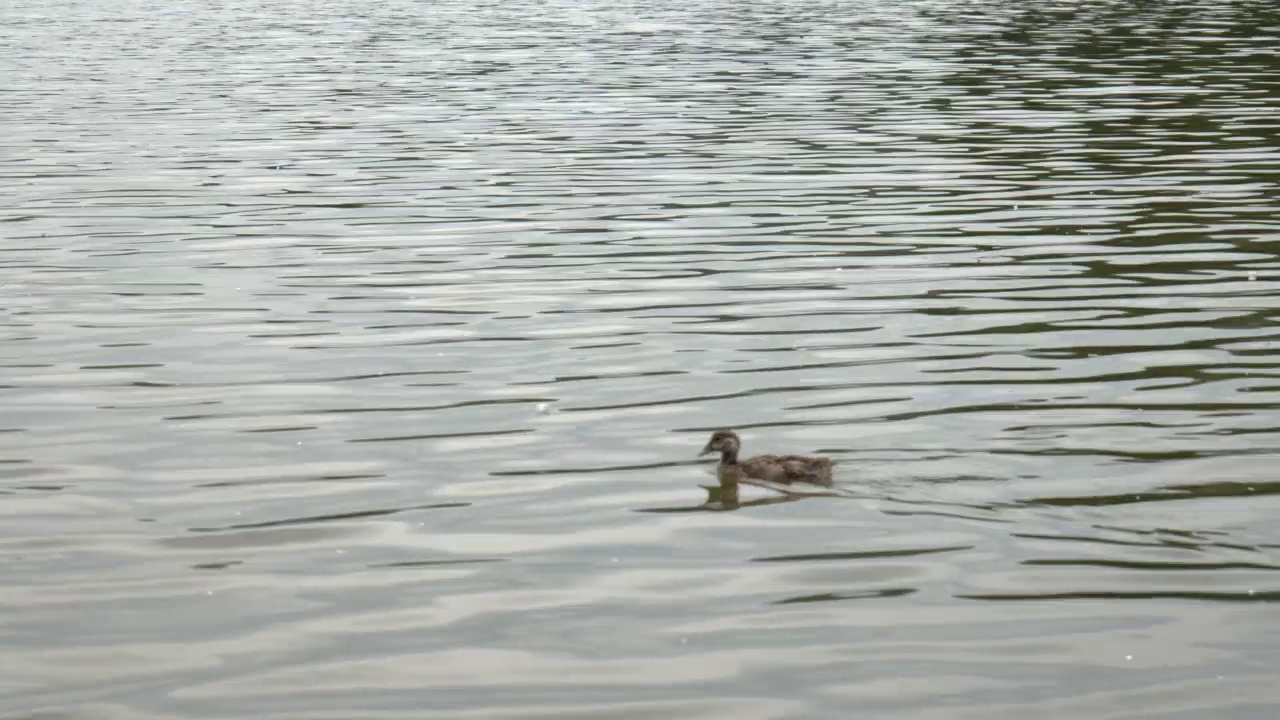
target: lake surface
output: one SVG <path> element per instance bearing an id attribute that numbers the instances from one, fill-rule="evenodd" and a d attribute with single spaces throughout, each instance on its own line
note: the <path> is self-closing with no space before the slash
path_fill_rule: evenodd
<path id="1" fill-rule="evenodd" d="M 819 719 L 1270 720 L 1280 712 L 1280 351 L 1280 13 L 1271 2 L 600 2 L 467 0 L 309 3 L 8 0 L 0 19 L 0 717 L 7 719 Z M 701 446 L 722 426 L 740 431 L 746 451 L 824 452 L 838 461 L 834 488 L 720 490 Z"/>

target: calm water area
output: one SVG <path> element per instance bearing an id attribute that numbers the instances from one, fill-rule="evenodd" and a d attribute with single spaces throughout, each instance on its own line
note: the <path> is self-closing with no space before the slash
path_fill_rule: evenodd
<path id="1" fill-rule="evenodd" d="M 868 0 L 322 0 L 305 4 L 251 0 L 3 0 L 0 14 L 0 718 L 7 720 L 995 720 L 1275 720 L 1280 707 L 1280 4 L 1264 1 Z M 837 460 L 833 487 L 718 487 L 713 458 L 696 456 L 714 429 L 739 431 L 746 452 L 822 453 Z"/>

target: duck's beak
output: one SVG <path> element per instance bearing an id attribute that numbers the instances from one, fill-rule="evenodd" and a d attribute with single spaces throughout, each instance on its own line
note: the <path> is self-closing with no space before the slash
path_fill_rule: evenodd
<path id="1" fill-rule="evenodd" d="M 712 453 L 716 451 L 709 442 L 702 450 L 698 455 L 700 457 L 707 454 Z"/>

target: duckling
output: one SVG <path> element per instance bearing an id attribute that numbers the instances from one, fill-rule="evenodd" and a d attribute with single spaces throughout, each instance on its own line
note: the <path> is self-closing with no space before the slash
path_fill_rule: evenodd
<path id="1" fill-rule="evenodd" d="M 832 483 L 832 460 L 825 457 L 761 454 L 739 462 L 738 455 L 741 445 L 740 437 L 733 430 L 722 430 L 714 433 L 699 455 L 721 452 L 721 459 L 718 470 L 721 475 L 728 473 L 778 483 L 806 482 L 827 485 Z"/>

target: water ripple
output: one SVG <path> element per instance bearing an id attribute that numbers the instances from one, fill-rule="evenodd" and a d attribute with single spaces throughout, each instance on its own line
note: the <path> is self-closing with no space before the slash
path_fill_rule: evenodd
<path id="1" fill-rule="evenodd" d="M 0 474 L 0 633 L 10 665 L 0 686 L 0 716 L 56 718 L 847 718 L 850 706 L 869 718 L 1254 718 L 1273 710 L 1278 488 L 1273 472 L 1280 390 L 1275 301 L 1280 260 L 1277 11 L 1266 3 L 851 2 L 745 3 L 316 2 L 298 10 L 266 3 L 58 4 L 13 0 L 0 8 L 0 59 L 8 82 L 0 103 Z M 722 483 L 696 454 L 713 428 L 740 431 L 747 452 L 823 452 L 839 461 L 832 488 Z"/>

